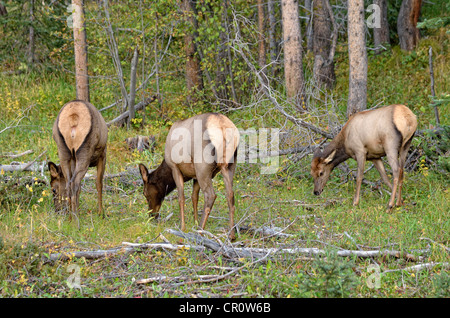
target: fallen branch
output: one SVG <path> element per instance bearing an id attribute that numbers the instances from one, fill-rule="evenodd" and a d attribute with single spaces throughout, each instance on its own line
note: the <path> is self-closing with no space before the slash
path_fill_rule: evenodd
<path id="1" fill-rule="evenodd" d="M 157 98 L 157 96 L 155 95 L 153 96 L 145 99 L 134 106 L 134 110 L 137 111 L 144 108 L 149 104 L 156 100 Z M 129 117 L 129 110 L 126 111 L 114 119 L 108 122 L 107 125 L 108 127 L 115 123 L 117 123 Z"/>
<path id="2" fill-rule="evenodd" d="M 427 263 L 419 264 L 401 269 L 397 269 L 387 270 L 382 273 L 382 274 L 390 272 L 405 271 L 413 271 L 417 272 L 426 269 L 431 269 L 439 265 L 442 265 L 442 267 L 449 267 L 450 265 L 450 263 L 446 262 L 442 262 L 438 263 L 434 262 L 429 262 L 431 263 Z"/>
<path id="3" fill-rule="evenodd" d="M 8 153 L 0 154 L 0 157 L 4 157 L 15 158 L 23 156 L 29 154 L 33 153 L 33 150 L 29 150 L 25 151 L 21 153 Z"/>
<path id="4" fill-rule="evenodd" d="M 169 229 L 168 232 L 172 234 L 183 238 L 191 242 L 202 245 L 231 259 L 242 258 L 261 258 L 276 254 L 290 254 L 295 255 L 300 254 L 313 255 L 318 256 L 327 254 L 327 251 L 319 248 L 239 248 L 219 243 L 192 233 L 184 233 L 173 229 Z M 353 250 L 340 250 L 336 252 L 337 256 L 345 257 L 354 256 L 361 258 L 368 258 L 388 256 L 398 258 L 403 258 L 409 261 L 417 261 L 422 259 L 421 255 L 417 257 L 409 253 L 392 250 L 373 250 L 369 251 Z"/>
<path id="5" fill-rule="evenodd" d="M 63 261 L 75 258 L 79 258 L 94 259 L 104 258 L 120 254 L 127 255 L 132 253 L 137 252 L 143 249 L 152 249 L 161 251 L 168 250 L 192 249 L 194 250 L 203 251 L 204 247 L 200 246 L 180 245 L 176 245 L 168 243 L 146 243 L 140 244 L 125 242 L 122 243 L 123 246 L 117 247 L 111 249 L 103 250 L 102 249 L 89 251 L 61 252 L 63 253 L 53 253 L 49 255 L 45 255 L 46 261 Z"/>
<path id="6" fill-rule="evenodd" d="M 9 172 L 14 171 L 43 171 L 43 169 L 46 164 L 44 161 L 42 164 L 38 164 L 36 161 L 46 153 L 48 151 L 44 151 L 38 156 L 33 160 L 27 163 L 16 164 L 6 165 L 0 165 L 0 171 Z"/>

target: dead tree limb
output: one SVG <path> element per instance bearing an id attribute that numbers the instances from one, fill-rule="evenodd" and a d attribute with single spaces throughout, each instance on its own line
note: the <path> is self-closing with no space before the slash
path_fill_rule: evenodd
<path id="1" fill-rule="evenodd" d="M 114 256 L 119 255 L 126 255 L 146 249 L 152 249 L 162 251 L 166 250 L 170 250 L 191 249 L 199 251 L 203 251 L 205 247 L 199 246 L 181 245 L 177 245 L 165 243 L 148 243 L 140 244 L 125 242 L 123 242 L 121 246 L 105 250 L 99 249 L 100 250 L 85 251 L 65 252 L 57 253 L 53 253 L 49 255 L 45 255 L 45 261 L 51 262 L 58 261 L 63 261 L 76 258 L 96 259 Z"/>
<path id="2" fill-rule="evenodd" d="M 154 95 L 154 96 L 147 98 L 140 102 L 134 106 L 134 110 L 136 111 L 140 110 L 144 108 L 151 103 L 157 99 L 157 95 Z M 128 118 L 130 113 L 129 114 L 129 110 L 126 111 L 114 119 L 108 122 L 107 125 L 108 127 L 112 125 L 113 124 L 118 123 Z"/>
<path id="3" fill-rule="evenodd" d="M 334 136 L 318 127 L 315 126 L 310 123 L 298 118 L 291 115 L 281 106 L 273 95 L 272 89 L 262 77 L 260 73 L 250 61 L 244 52 L 244 48 L 247 52 L 249 47 L 245 47 L 241 40 L 236 40 L 235 43 L 236 45 L 232 47 L 243 59 L 247 65 L 254 74 L 258 80 L 261 86 L 262 91 L 268 98 L 278 111 L 283 115 L 290 121 L 296 125 L 310 130 L 327 138 L 331 140 Z M 239 28 L 238 30 L 237 35 L 239 37 Z"/>
<path id="4" fill-rule="evenodd" d="M 247 258 L 253 259 L 266 258 L 269 256 L 276 254 L 289 254 L 293 255 L 304 254 L 311 256 L 322 256 L 326 255 L 327 251 L 319 248 L 237 248 L 230 245 L 221 244 L 193 233 L 186 233 L 171 229 L 167 231 L 172 234 L 183 238 L 190 242 L 204 246 L 227 257 L 232 259 Z M 353 250 L 339 250 L 336 252 L 337 256 L 346 257 L 355 256 L 360 258 L 387 257 L 403 258 L 408 261 L 417 261 L 422 259 L 423 257 L 419 256 L 417 257 L 407 252 L 383 249 L 385 250 L 373 250 L 369 251 Z"/>

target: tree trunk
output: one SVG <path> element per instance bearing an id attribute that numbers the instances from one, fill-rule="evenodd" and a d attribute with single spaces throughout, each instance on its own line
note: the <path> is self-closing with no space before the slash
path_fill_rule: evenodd
<path id="1" fill-rule="evenodd" d="M 75 64 L 76 90 L 76 95 L 77 99 L 83 100 L 89 102 L 89 85 L 88 72 L 87 49 L 85 25 L 84 10 L 84 0 L 72 0 L 73 10 L 73 21 Z"/>
<path id="2" fill-rule="evenodd" d="M 129 96 L 128 105 L 129 116 L 127 120 L 127 128 L 130 129 L 132 124 L 132 121 L 135 117 L 135 103 L 136 87 L 137 67 L 139 56 L 138 46 L 136 46 L 133 56 L 131 64 L 130 79 L 130 92 Z"/>
<path id="3" fill-rule="evenodd" d="M 422 0 L 403 0 L 398 17 L 397 22 L 397 30 L 401 49 L 409 51 L 413 50 L 417 44 L 420 36 L 419 31 L 416 27 L 420 14 L 422 4 Z"/>
<path id="4" fill-rule="evenodd" d="M 264 68 L 266 64 L 266 49 L 265 42 L 264 29 L 265 22 L 264 5 L 263 0 L 258 0 L 257 2 L 258 14 L 258 47 L 258 62 L 260 69 Z"/>
<path id="5" fill-rule="evenodd" d="M 313 20 L 314 22 L 313 13 L 313 5 L 312 7 L 313 1 L 311 0 L 305 0 L 305 4 L 304 4 L 307 16 L 307 20 L 308 22 L 306 26 L 306 33 L 307 51 L 312 53 L 313 49 Z"/>
<path id="6" fill-rule="evenodd" d="M 195 24 L 193 20 L 195 19 L 193 10 L 191 9 L 191 5 L 190 0 L 182 0 L 182 8 L 185 18 L 186 23 L 190 26 L 186 32 L 184 37 L 186 60 L 186 78 L 187 88 L 189 93 L 188 98 L 188 102 L 196 102 L 197 100 L 196 96 L 198 91 L 203 90 L 203 83 L 202 72 L 200 66 L 200 61 L 197 54 L 197 49 L 195 43 L 194 32 L 188 31 L 194 29 Z"/>
<path id="7" fill-rule="evenodd" d="M 375 26 L 373 30 L 374 42 L 374 44 L 376 48 L 376 53 L 380 53 L 380 45 L 384 44 L 388 44 L 390 43 L 389 32 L 389 26 L 387 18 L 387 0 L 373 0 L 373 4 L 378 6 L 380 9 L 380 23 L 379 27 Z"/>
<path id="8" fill-rule="evenodd" d="M 34 63 L 36 59 L 35 54 L 35 30 L 33 25 L 34 23 L 35 18 L 34 14 L 35 0 L 30 0 L 30 7 L 29 11 L 30 17 L 29 36 L 28 51 L 27 53 L 28 57 L 28 61 L 31 65 L 32 64 Z"/>
<path id="9" fill-rule="evenodd" d="M 349 92 L 347 110 L 347 116 L 349 117 L 355 113 L 366 109 L 367 99 L 367 55 L 365 39 L 364 12 L 364 0 L 348 0 L 348 39 L 349 61 Z"/>
<path id="10" fill-rule="evenodd" d="M 303 87 L 304 83 L 302 59 L 301 34 L 299 19 L 298 0 L 281 0 L 282 8 L 283 37 L 284 47 L 284 61 L 285 81 L 287 97 L 294 99 L 297 104 L 304 109 L 306 108 L 303 93 Z"/>
<path id="11" fill-rule="evenodd" d="M 0 2 L 0 16 L 7 15 L 7 10 L 5 6 Z"/>
<path id="12" fill-rule="evenodd" d="M 269 43 L 270 53 L 271 71 L 271 75 L 274 76 L 277 68 L 276 67 L 277 53 L 278 55 L 277 45 L 275 37 L 276 31 L 276 23 L 275 14 L 274 1 L 272 0 L 268 0 L 268 9 L 269 31 Z"/>
<path id="13" fill-rule="evenodd" d="M 319 85 L 324 85 L 328 90 L 332 88 L 336 79 L 335 74 L 333 57 L 329 61 L 330 52 L 333 48 L 332 36 L 333 36 L 331 18 L 328 8 L 327 0 L 315 0 L 313 10 L 314 14 L 313 19 L 313 50 L 315 59 L 314 62 L 314 77 Z M 337 33 L 333 35 L 337 37 Z"/>

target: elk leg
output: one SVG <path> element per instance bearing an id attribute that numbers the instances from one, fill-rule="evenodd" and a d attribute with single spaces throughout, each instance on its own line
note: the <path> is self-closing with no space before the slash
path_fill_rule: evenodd
<path id="1" fill-rule="evenodd" d="M 75 170 L 70 180 L 70 184 L 71 192 L 70 198 L 72 209 L 71 213 L 77 218 L 78 227 L 80 227 L 78 217 L 79 198 L 81 189 L 80 185 L 81 181 L 85 175 L 89 167 L 89 161 L 80 160 L 75 163 Z"/>
<path id="2" fill-rule="evenodd" d="M 403 204 L 402 195 L 402 191 L 404 176 L 404 167 L 406 162 L 406 158 L 411 142 L 411 138 L 404 146 L 400 151 L 399 162 L 399 189 L 398 189 L 396 205 L 398 206 L 402 206 Z"/>
<path id="3" fill-rule="evenodd" d="M 222 166 L 221 170 L 223 177 L 226 190 L 226 194 L 229 211 L 229 239 L 231 240 L 235 240 L 234 216 L 235 212 L 235 205 L 233 187 L 233 179 L 234 171 L 232 171 L 225 166 Z"/>
<path id="4" fill-rule="evenodd" d="M 201 228 L 204 229 L 213 205 L 215 201 L 216 197 L 212 184 L 212 180 L 210 175 L 207 177 L 202 178 L 200 177 L 198 178 L 199 184 L 201 188 L 204 195 L 204 209 L 201 220 L 200 225 Z"/>
<path id="5" fill-rule="evenodd" d="M 185 203 L 184 188 L 184 179 L 182 174 L 180 170 L 176 167 L 175 167 L 173 168 L 172 169 L 172 173 L 174 180 L 175 181 L 178 193 L 178 198 L 180 210 L 180 222 L 181 231 L 185 231 L 185 226 L 184 207 Z"/>
<path id="6" fill-rule="evenodd" d="M 104 219 L 105 215 L 102 210 L 102 197 L 103 179 L 105 168 L 106 160 L 106 148 L 103 156 L 100 157 L 97 166 L 97 171 L 96 186 L 98 198 L 98 212 L 100 216 L 101 214 Z"/>
<path id="7" fill-rule="evenodd" d="M 393 208 L 396 195 L 399 181 L 400 173 L 398 157 L 398 154 L 393 155 L 388 153 L 387 158 L 392 170 L 393 176 L 393 186 L 390 199 L 388 205 L 387 209 L 388 211 L 392 209 Z"/>
<path id="8" fill-rule="evenodd" d="M 392 192 L 392 185 L 386 173 L 383 163 L 381 159 L 373 159 L 375 160 L 371 160 L 378 171 L 383 181 L 390 189 Z"/>
<path id="9" fill-rule="evenodd" d="M 365 154 L 362 155 L 357 157 L 357 164 L 358 168 L 356 182 L 356 190 L 354 198 L 353 203 L 355 206 L 359 204 L 360 196 L 360 191 L 363 178 L 365 164 L 366 158 L 365 159 Z"/>
<path id="10" fill-rule="evenodd" d="M 198 225 L 198 202 L 199 196 L 200 186 L 197 180 L 195 179 L 194 178 L 193 185 L 192 198 L 194 217 L 195 224 Z"/>

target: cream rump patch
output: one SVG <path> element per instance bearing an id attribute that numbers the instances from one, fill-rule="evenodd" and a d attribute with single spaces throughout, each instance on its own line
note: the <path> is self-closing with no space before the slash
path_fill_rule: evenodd
<path id="1" fill-rule="evenodd" d="M 70 151 L 77 151 L 84 141 L 86 137 L 89 133 L 91 129 L 92 124 L 92 120 L 90 112 L 86 104 L 80 101 L 73 101 L 66 104 L 60 112 L 59 117 L 58 124 L 58 128 L 65 141 L 66 144 Z"/>
<path id="2" fill-rule="evenodd" d="M 228 163 L 232 162 L 233 157 L 236 150 L 239 144 L 240 135 L 239 131 L 236 127 L 232 121 L 225 116 L 220 114 L 213 114 L 208 116 L 206 122 L 206 128 L 210 139 L 212 143 L 216 150 L 218 163 Z"/>

